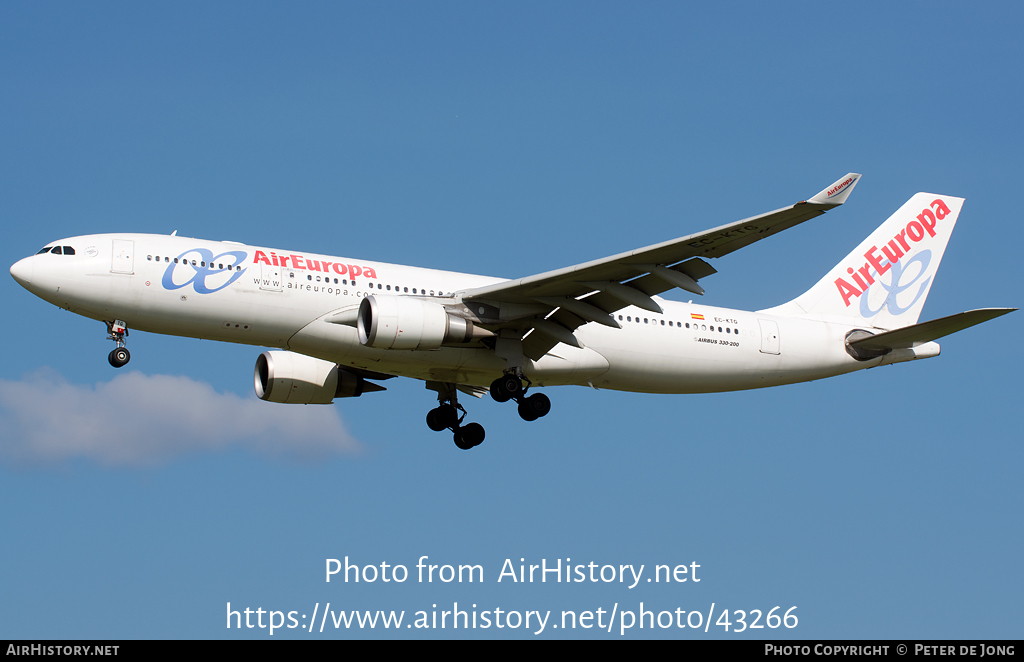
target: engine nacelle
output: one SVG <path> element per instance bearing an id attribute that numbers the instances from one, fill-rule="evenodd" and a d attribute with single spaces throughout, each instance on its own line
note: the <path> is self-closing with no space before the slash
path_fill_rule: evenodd
<path id="1" fill-rule="evenodd" d="M 381 296 L 368 296 L 361 301 L 356 325 L 360 342 L 365 345 L 380 349 L 433 350 L 446 343 L 468 343 L 475 339 L 495 335 L 490 331 L 475 326 L 471 321 L 450 314 L 439 304 L 409 297 Z"/>
<path id="2" fill-rule="evenodd" d="M 254 383 L 257 396 L 264 401 L 297 404 L 329 404 L 336 398 L 360 396 L 368 384 L 361 376 L 342 370 L 334 363 L 287 351 L 266 351 L 257 358 L 254 373 Z M 370 384 L 372 390 L 383 390 L 378 385 Z"/>

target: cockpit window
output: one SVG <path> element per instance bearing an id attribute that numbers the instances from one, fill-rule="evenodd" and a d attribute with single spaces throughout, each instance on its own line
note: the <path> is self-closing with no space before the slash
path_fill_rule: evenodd
<path id="1" fill-rule="evenodd" d="M 51 249 L 52 247 L 47 246 L 40 250 L 37 254 L 39 254 L 48 253 Z"/>
<path id="2" fill-rule="evenodd" d="M 51 252 L 53 254 L 62 254 L 62 250 L 60 246 L 54 246 Z"/>
<path id="3" fill-rule="evenodd" d="M 75 255 L 75 249 L 72 247 L 68 246 L 64 246 L 63 249 L 63 254 L 66 255 Z"/>

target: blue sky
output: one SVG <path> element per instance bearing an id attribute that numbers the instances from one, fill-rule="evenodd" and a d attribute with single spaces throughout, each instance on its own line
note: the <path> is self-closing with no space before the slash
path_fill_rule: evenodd
<path id="1" fill-rule="evenodd" d="M 387 391 L 321 408 L 276 406 L 254 400 L 251 373 L 259 348 L 136 333 L 127 376 L 110 369 L 103 325 L 56 309 L 6 279 L 0 280 L 7 356 L 0 379 L 0 638 L 270 637 L 266 629 L 226 630 L 226 605 L 309 614 L 313 608 L 419 611 L 477 604 L 479 610 L 639 609 L 714 611 L 798 606 L 794 630 L 631 630 L 624 637 L 1020 638 L 1021 466 L 1019 312 L 947 338 L 939 358 L 777 389 L 701 396 L 663 396 L 552 388 L 553 414 L 530 425 L 490 398 L 466 404 L 487 430 L 487 442 L 467 454 L 423 424 L 433 399 L 420 382 L 391 380 Z M 865 175 L 846 207 L 714 262 L 705 303 L 744 309 L 768 308 L 802 293 L 917 190 L 968 199 L 923 313 L 929 319 L 981 306 L 1019 306 L 1022 9 L 1009 3 L 870 3 L 837 12 L 815 3 L 751 4 L 472 3 L 106 4 L 8 2 L 0 6 L 0 212 L 5 265 L 62 236 L 120 231 L 182 234 L 506 277 L 529 275 L 705 229 L 805 199 L 850 170 Z M 700 564 L 701 582 L 667 585 L 497 583 L 503 562 L 522 559 L 608 564 Z M 484 584 L 324 583 L 325 559 L 347 557 L 364 564 L 482 564 Z M 617 632 L 548 630 L 537 636 L 523 628 L 470 630 L 468 636 L 622 638 Z M 332 630 L 284 629 L 275 638 L 386 636 L 384 630 Z M 405 629 L 392 636 L 451 637 L 466 631 Z"/>

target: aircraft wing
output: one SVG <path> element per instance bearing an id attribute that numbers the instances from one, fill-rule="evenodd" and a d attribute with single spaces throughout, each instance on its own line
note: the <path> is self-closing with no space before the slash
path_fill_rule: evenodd
<path id="1" fill-rule="evenodd" d="M 716 272 L 703 258 L 717 258 L 815 217 L 845 202 L 862 175 L 849 173 L 809 199 L 787 207 L 694 234 L 604 258 L 519 279 L 510 280 L 458 293 L 469 310 L 481 323 L 535 330 L 524 343 L 525 355 L 537 360 L 559 341 L 578 346 L 572 331 L 588 321 L 619 327 L 612 313 L 631 304 L 657 313 L 662 309 L 651 297 L 676 287 L 701 295 L 704 291 L 697 281 Z"/>

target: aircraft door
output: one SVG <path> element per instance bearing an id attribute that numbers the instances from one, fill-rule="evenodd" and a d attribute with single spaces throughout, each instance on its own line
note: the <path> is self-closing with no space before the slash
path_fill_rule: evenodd
<path id="1" fill-rule="evenodd" d="M 111 271 L 113 273 L 133 274 L 134 270 L 134 241 L 113 239 Z"/>
<path id="2" fill-rule="evenodd" d="M 761 337 L 761 345 L 760 352 L 769 354 L 780 354 L 780 342 L 778 326 L 775 321 L 765 320 L 758 320 L 759 322 Z"/>
<path id="3" fill-rule="evenodd" d="M 271 265 L 261 264 L 261 272 L 260 289 L 270 291 L 282 292 L 281 267 Z"/>

